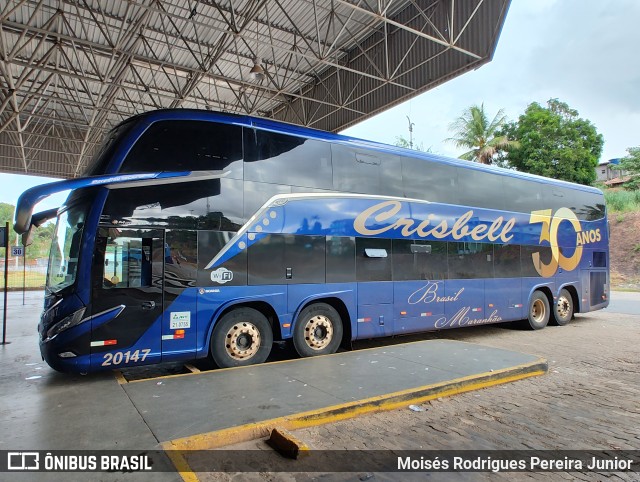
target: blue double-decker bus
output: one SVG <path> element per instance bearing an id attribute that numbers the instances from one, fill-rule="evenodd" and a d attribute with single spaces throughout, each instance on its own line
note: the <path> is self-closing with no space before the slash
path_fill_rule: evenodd
<path id="1" fill-rule="evenodd" d="M 258 118 L 192 110 L 160 110 L 136 116 L 113 128 L 84 177 L 36 187 L 22 194 L 16 212 L 15 228 L 27 240 L 32 227 L 53 216 L 58 218 L 49 261 L 44 311 L 39 325 L 41 353 L 50 366 L 61 371 L 82 372 L 210 356 L 220 368 L 264 362 L 275 340 L 291 340 L 301 357 L 332 353 L 352 340 L 520 320 L 539 330 L 550 322 L 565 326 L 575 314 L 608 306 L 608 234 L 604 195 L 595 188 L 449 159 Z M 34 205 L 49 194 L 70 188 L 70 196 L 58 211 L 33 214 Z"/>

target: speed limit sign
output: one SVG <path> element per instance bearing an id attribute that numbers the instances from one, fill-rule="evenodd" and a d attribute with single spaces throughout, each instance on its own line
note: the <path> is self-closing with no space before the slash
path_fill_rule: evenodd
<path id="1" fill-rule="evenodd" d="M 14 257 L 20 257 L 24 255 L 24 247 L 22 246 L 13 246 L 11 249 L 11 255 Z"/>

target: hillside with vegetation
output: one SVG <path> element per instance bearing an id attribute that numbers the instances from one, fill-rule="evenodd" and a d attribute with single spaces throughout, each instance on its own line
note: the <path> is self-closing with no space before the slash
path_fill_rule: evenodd
<path id="1" fill-rule="evenodd" d="M 610 260 L 611 282 L 612 288 L 640 290 L 640 190 L 631 191 L 625 190 L 606 190 L 605 195 L 607 204 L 610 229 Z"/>

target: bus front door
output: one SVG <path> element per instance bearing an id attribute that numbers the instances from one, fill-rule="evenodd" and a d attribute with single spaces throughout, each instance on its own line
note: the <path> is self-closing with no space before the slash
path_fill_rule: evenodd
<path id="1" fill-rule="evenodd" d="M 160 230 L 115 228 L 100 228 L 97 236 L 92 273 L 92 290 L 91 313 L 92 317 L 91 350 L 91 365 L 94 370 L 101 367 L 114 368 L 145 363 L 158 363 L 161 359 L 161 327 L 163 308 L 163 257 L 164 233 Z"/>

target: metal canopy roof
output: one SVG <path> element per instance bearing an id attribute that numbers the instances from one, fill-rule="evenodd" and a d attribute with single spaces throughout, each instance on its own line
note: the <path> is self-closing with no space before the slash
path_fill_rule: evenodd
<path id="1" fill-rule="evenodd" d="M 199 108 L 261 116 L 330 131 L 340 130 L 491 60 L 510 0 L 10 0 L 0 8 L 0 171 L 73 178 L 82 174 L 106 131 L 131 115 L 159 108 Z"/>

